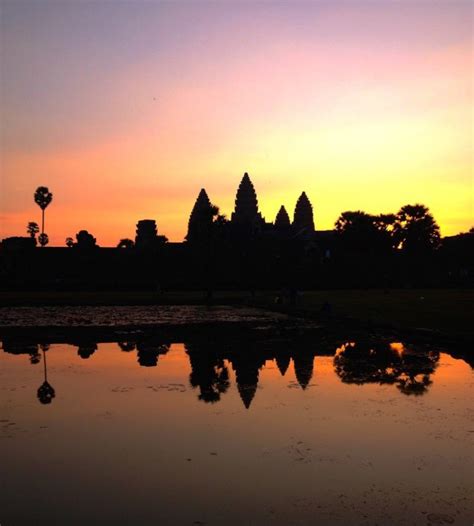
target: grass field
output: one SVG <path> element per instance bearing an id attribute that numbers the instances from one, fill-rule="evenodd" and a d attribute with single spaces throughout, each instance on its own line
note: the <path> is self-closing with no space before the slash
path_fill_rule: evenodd
<path id="1" fill-rule="evenodd" d="M 281 306 L 275 303 L 276 293 L 267 291 L 257 292 L 253 297 L 246 291 L 221 291 L 214 293 L 213 304 L 246 305 L 254 305 L 260 307 L 318 316 L 324 303 L 330 303 L 332 317 L 350 318 L 365 323 L 369 322 L 375 325 L 390 325 L 398 328 L 413 329 L 422 328 L 462 335 L 474 335 L 473 306 L 474 290 L 407 290 L 345 290 L 307 291 L 299 294 L 296 306 Z M 56 292 L 37 291 L 33 292 L 0 292 L 0 306 L 25 305 L 114 305 L 201 304 L 206 302 L 206 294 L 201 291 L 166 292 L 159 294 L 155 292 L 139 291 L 66 291 Z"/>
<path id="2" fill-rule="evenodd" d="M 427 329 L 463 335 L 474 335 L 474 324 L 473 307 L 474 291 L 470 290 L 392 290 L 388 291 L 378 290 L 331 290 L 329 291 L 308 291 L 300 296 L 298 308 L 315 314 L 319 312 L 324 302 L 329 302 L 332 314 L 337 317 L 346 317 L 366 323 L 368 322 L 374 325 L 389 325 L 400 328 L 413 329 Z"/>

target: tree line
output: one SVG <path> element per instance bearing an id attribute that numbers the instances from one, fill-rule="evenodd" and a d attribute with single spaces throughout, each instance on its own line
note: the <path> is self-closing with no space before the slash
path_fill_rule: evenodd
<path id="1" fill-rule="evenodd" d="M 373 215 L 359 210 L 355 211 L 346 211 L 340 214 L 334 225 L 334 232 L 339 244 L 351 252 L 386 253 L 395 250 L 400 250 L 409 254 L 427 253 L 440 247 L 441 239 L 439 226 L 427 207 L 422 204 L 404 205 L 396 214 L 383 214 Z M 42 247 L 46 246 L 49 242 L 49 237 L 45 230 L 45 212 L 53 199 L 53 195 L 47 187 L 39 186 L 34 193 L 34 202 L 41 208 L 41 230 L 37 222 L 31 221 L 27 224 L 27 234 Z M 212 216 L 212 230 L 210 237 L 215 241 L 225 237 L 226 229 L 230 222 L 225 215 L 221 214 L 218 206 L 212 205 L 210 212 Z M 67 247 L 92 248 L 98 246 L 95 237 L 86 230 L 80 230 L 76 235 L 75 240 L 71 237 L 66 238 L 65 243 Z M 116 246 L 121 249 L 131 249 L 135 247 L 135 241 L 128 238 L 121 238 Z M 137 230 L 139 236 L 140 223 Z M 474 233 L 472 228 L 469 233 Z"/>

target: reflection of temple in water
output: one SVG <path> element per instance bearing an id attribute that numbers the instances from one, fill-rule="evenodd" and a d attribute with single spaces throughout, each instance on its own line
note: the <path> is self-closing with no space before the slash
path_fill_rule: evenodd
<path id="1" fill-rule="evenodd" d="M 291 355 L 287 349 L 286 349 L 277 350 L 275 357 L 275 360 L 278 368 L 281 374 L 281 376 L 285 376 L 286 373 L 290 364 L 291 359 Z"/>
<path id="2" fill-rule="evenodd" d="M 313 370 L 314 356 L 307 353 L 298 353 L 293 356 L 294 367 L 296 378 L 303 390 L 307 388 L 308 385 L 311 380 L 313 374 Z"/>
<path id="3" fill-rule="evenodd" d="M 254 354 L 256 353 L 243 353 L 239 354 L 235 354 L 231 359 L 231 363 L 236 375 L 236 381 L 239 394 L 245 407 L 248 409 L 255 396 L 258 384 L 259 376 L 259 369 L 263 367 L 265 363 L 265 356 Z"/>
<path id="4" fill-rule="evenodd" d="M 264 346 L 260 348 L 247 342 L 246 346 L 228 345 L 224 349 L 217 347 L 213 351 L 213 346 L 193 343 L 185 345 L 191 366 L 190 383 L 192 387 L 198 387 L 200 391 L 199 400 L 206 402 L 217 402 L 228 389 L 229 385 L 229 376 L 226 361 L 234 371 L 237 389 L 244 406 L 248 409 L 255 397 L 258 387 L 260 370 L 264 367 L 267 361 L 275 361 L 282 376 L 286 374 L 292 358 L 292 354 L 286 346 L 279 346 L 275 352 L 274 345 L 267 350 Z M 296 379 L 304 391 L 312 378 L 314 354 L 300 352 L 293 355 Z"/>
<path id="5" fill-rule="evenodd" d="M 261 371 L 268 361 L 273 361 L 282 377 L 287 375 L 292 360 L 296 379 L 302 390 L 306 390 L 310 384 L 313 374 L 314 360 L 317 355 L 334 356 L 333 363 L 335 372 L 342 382 L 349 384 L 359 384 L 374 383 L 395 385 L 401 393 L 408 395 L 423 395 L 432 383 L 431 375 L 435 372 L 439 358 L 439 352 L 427 347 L 414 347 L 401 344 L 376 341 L 362 341 L 345 343 L 334 351 L 335 345 L 317 352 L 309 350 L 308 341 L 297 346 L 292 341 L 279 339 L 270 341 L 244 341 L 219 343 L 199 342 L 186 343 L 185 348 L 191 369 L 189 380 L 191 387 L 199 389 L 198 400 L 208 403 L 219 402 L 230 386 L 229 368 L 234 371 L 237 390 L 245 408 L 249 409 L 256 396 Z M 43 404 L 50 404 L 56 393 L 48 382 L 46 356 L 49 345 L 7 340 L 2 342 L 3 351 L 10 354 L 29 356 L 31 364 L 44 363 L 44 381 L 38 390 L 38 400 Z M 138 364 L 142 367 L 157 367 L 160 355 L 168 353 L 171 345 L 153 337 L 132 341 L 122 341 L 117 344 L 124 353 L 136 352 Z M 97 352 L 98 343 L 88 340 L 76 342 L 78 356 L 82 359 L 89 359 Z"/>

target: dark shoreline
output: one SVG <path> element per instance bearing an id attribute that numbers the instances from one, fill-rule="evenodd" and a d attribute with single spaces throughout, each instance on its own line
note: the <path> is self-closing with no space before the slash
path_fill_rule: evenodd
<path id="1" fill-rule="evenodd" d="M 176 324 L 167 323 L 157 324 L 128 324 L 108 326 L 89 325 L 69 326 L 65 325 L 35 326 L 0 326 L 0 341 L 12 340 L 24 343 L 41 343 L 46 344 L 65 343 L 76 344 L 82 341 L 92 341 L 98 343 L 136 341 L 147 341 L 172 343 L 185 342 L 198 342 L 204 345 L 210 342 L 224 347 L 230 342 L 242 342 L 242 352 L 246 353 L 246 347 L 265 346 L 274 342 L 287 342 L 290 347 L 301 347 L 303 353 L 306 347 L 317 348 L 316 354 L 332 355 L 339 346 L 350 341 L 362 341 L 378 343 L 399 341 L 415 345 L 435 347 L 446 352 L 455 358 L 461 358 L 474 367 L 471 341 L 463 335 L 451 335 L 422 329 L 414 330 L 404 330 L 386 326 L 367 325 L 354 320 L 334 319 L 316 322 L 314 316 L 308 324 L 308 318 L 287 316 L 288 318 L 271 322 L 251 321 L 240 321 Z"/>
<path id="2" fill-rule="evenodd" d="M 210 308 L 223 307 L 241 309 L 256 309 L 290 317 L 296 323 L 295 317 L 309 323 L 344 332 L 348 329 L 391 332 L 433 343 L 464 344 L 474 344 L 474 319 L 473 315 L 474 293 L 473 289 L 339 289 L 333 290 L 298 291 L 296 298 L 282 297 L 279 291 L 256 291 L 253 295 L 249 291 L 239 290 L 216 291 L 209 297 L 203 290 L 173 291 L 103 291 L 0 291 L 0 319 L 3 310 L 7 312 L 18 307 L 45 308 L 101 307 L 114 309 L 126 307 L 150 309 L 162 307 L 166 309 L 177 307 Z M 86 325 L 93 326 L 108 324 L 96 321 L 93 315 Z M 126 327 L 117 330 L 134 330 L 121 320 L 116 320 Z M 3 325 L 22 325 L 21 320 L 17 324 L 13 319 Z M 132 320 L 128 320 L 128 325 L 138 325 Z M 155 322 L 152 318 L 146 322 Z"/>

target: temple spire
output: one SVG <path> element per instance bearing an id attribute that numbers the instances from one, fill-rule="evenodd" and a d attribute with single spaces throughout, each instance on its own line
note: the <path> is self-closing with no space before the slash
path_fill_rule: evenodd
<path id="1" fill-rule="evenodd" d="M 249 408 L 256 393 L 257 387 L 257 383 L 251 384 L 238 384 L 238 391 L 242 401 L 246 409 L 250 409 Z"/>
<path id="2" fill-rule="evenodd" d="M 297 234 L 298 232 L 304 231 L 308 233 L 314 232 L 314 226 L 313 213 L 312 206 L 305 192 L 302 192 L 296 204 L 294 215 L 293 226 Z"/>
<path id="3" fill-rule="evenodd" d="M 284 376 L 290 364 L 290 357 L 289 353 L 282 352 L 278 352 L 276 355 L 276 363 L 279 370 L 281 374 L 281 376 Z"/>
<path id="4" fill-rule="evenodd" d="M 311 379 L 313 375 L 314 356 L 306 354 L 302 354 L 293 356 L 294 367 L 296 379 L 304 391 L 307 388 Z"/>
<path id="5" fill-rule="evenodd" d="M 279 210 L 276 217 L 274 225 L 276 229 L 284 229 L 290 227 L 290 221 L 289 216 L 284 206 L 282 205 Z"/>
<path id="6" fill-rule="evenodd" d="M 238 188 L 235 201 L 235 210 L 232 214 L 232 223 L 245 223 L 253 225 L 262 220 L 261 215 L 258 210 L 258 201 L 254 187 L 249 177 L 248 173 L 245 173 Z"/>
<path id="7" fill-rule="evenodd" d="M 193 242 L 201 240 L 208 237 L 212 223 L 212 206 L 205 189 L 202 188 L 197 198 L 191 213 L 188 224 L 188 232 L 186 238 L 188 242 Z"/>

